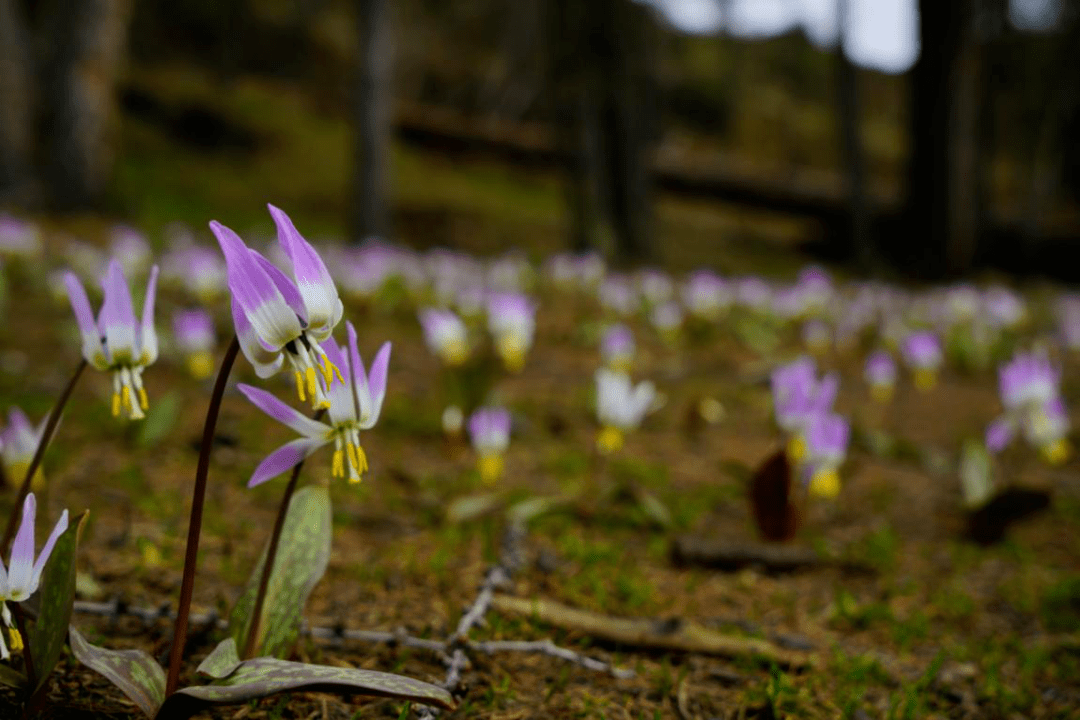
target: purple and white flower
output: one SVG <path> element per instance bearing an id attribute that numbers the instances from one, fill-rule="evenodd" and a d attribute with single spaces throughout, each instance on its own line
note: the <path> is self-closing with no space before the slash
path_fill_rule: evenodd
<path id="1" fill-rule="evenodd" d="M 992 452 L 1000 452 L 1011 442 L 1019 429 L 1029 444 L 1038 449 L 1050 463 L 1057 464 L 1064 461 L 1071 454 L 1068 442 L 1069 417 L 1060 392 L 1060 373 L 1045 356 L 1035 353 L 1020 353 L 999 370 L 999 390 L 1005 413 L 990 424 L 986 432 L 986 446 Z"/>
<path id="2" fill-rule="evenodd" d="M 209 313 L 202 309 L 193 309 L 176 312 L 173 317 L 173 337 L 177 348 L 184 355 L 188 371 L 195 379 L 204 380 L 213 373 L 213 353 L 215 345 L 215 334 L 213 320 Z"/>
<path id="3" fill-rule="evenodd" d="M 624 323 L 615 323 L 605 328 L 601 336 L 600 347 L 601 358 L 604 365 L 613 370 L 628 373 L 632 366 L 636 348 L 634 339 L 631 329 Z"/>
<path id="4" fill-rule="evenodd" d="M 10 407 L 8 414 L 8 423 L 0 432 L 0 459 L 9 482 L 20 483 L 25 476 L 39 445 L 46 421 L 44 420 L 35 427 L 19 407 Z M 32 489 L 40 489 L 44 481 L 42 471 L 39 465 L 32 480 Z"/>
<path id="5" fill-rule="evenodd" d="M 87 362 L 98 370 L 112 372 L 113 378 L 112 415 L 117 416 L 122 411 L 132 419 L 142 419 L 148 406 L 148 400 L 142 381 L 142 370 L 154 362 L 158 355 L 158 344 L 154 321 L 154 307 L 158 269 L 156 265 L 151 269 L 140 323 L 136 321 L 131 295 L 119 262 L 114 259 L 109 262 L 102 284 L 104 293 L 103 304 L 96 321 L 84 287 L 75 274 L 68 271 L 64 277 L 69 299 L 75 314 L 82 338 L 82 353 Z"/>
<path id="6" fill-rule="evenodd" d="M 237 234 L 214 220 L 209 224 L 225 255 L 235 328 L 241 349 L 261 379 L 277 374 L 287 359 L 293 370 L 299 398 L 305 400 L 305 388 L 314 408 L 326 408 L 330 402 L 324 389 L 339 370 L 330 360 L 321 345 L 341 318 L 343 306 L 328 270 L 316 251 L 299 233 L 283 211 L 270 204 L 269 208 L 277 227 L 279 245 L 292 266 L 292 279 L 259 253 L 247 247 Z M 323 384 L 318 381 L 317 370 L 322 376 Z"/>
<path id="7" fill-rule="evenodd" d="M 914 375 L 914 383 L 919 390 L 925 391 L 931 389 L 935 385 L 937 373 L 943 360 L 943 354 L 941 342 L 933 332 L 927 331 L 918 331 L 909 333 L 901 345 L 901 353 L 905 362 Z"/>
<path id="8" fill-rule="evenodd" d="M 500 292 L 489 294 L 487 302 L 488 327 L 494 339 L 496 350 L 508 370 L 516 373 L 523 367 L 526 355 L 532 345 L 535 328 L 536 305 L 529 298 L 519 293 Z"/>
<path id="9" fill-rule="evenodd" d="M 472 445 L 478 456 L 478 467 L 482 480 L 489 484 L 495 482 L 503 473 L 503 457 L 509 445 L 511 422 L 510 414 L 505 408 L 484 407 L 475 411 L 468 420 L 467 427 Z"/>
<path id="10" fill-rule="evenodd" d="M 897 369 L 896 364 L 892 356 L 887 350 L 879 349 L 870 354 L 866 361 L 864 369 L 864 376 L 870 388 L 871 394 L 874 399 L 880 402 L 888 401 L 894 392 L 897 376 Z"/>
<path id="11" fill-rule="evenodd" d="M 431 351 L 447 366 L 454 367 L 464 364 L 470 353 L 470 349 L 466 327 L 460 317 L 452 311 L 444 308 L 427 308 L 419 310 L 419 320 L 423 330 L 425 341 Z"/>
<path id="12" fill-rule="evenodd" d="M 340 348 L 332 338 L 326 340 L 324 348 L 329 362 L 341 372 L 335 372 L 327 391 L 329 398 L 328 423 L 307 417 L 265 390 L 244 384 L 237 385 L 242 393 L 263 412 L 299 433 L 302 437 L 285 444 L 266 457 L 255 470 L 248 483 L 249 488 L 258 485 L 296 466 L 319 448 L 332 442 L 335 446 L 331 472 L 333 477 L 348 477 L 349 482 L 358 483 L 368 468 L 367 458 L 360 444 L 359 433 L 374 426 L 378 419 L 385 396 L 391 347 L 389 341 L 383 344 L 371 365 L 370 374 L 366 371 L 359 353 L 355 328 L 347 321 L 348 348 Z"/>
<path id="13" fill-rule="evenodd" d="M 0 561 L 0 616 L 5 624 L 14 632 L 14 624 L 7 602 L 21 602 L 29 598 L 39 587 L 42 572 L 59 537 L 68 528 L 68 513 L 65 509 L 40 552 L 35 558 L 35 533 L 36 499 L 31 491 L 24 501 L 21 523 L 13 541 L 8 565 L 6 569 Z M 11 656 L 0 632 L 0 658 L 7 659 Z"/>
<path id="14" fill-rule="evenodd" d="M 830 499 L 835 498 L 840 491 L 839 469 L 846 457 L 850 434 L 850 425 L 844 417 L 830 412 L 821 412 L 812 417 L 807 427 L 805 435 L 806 455 L 802 462 L 802 475 L 811 493 Z"/>

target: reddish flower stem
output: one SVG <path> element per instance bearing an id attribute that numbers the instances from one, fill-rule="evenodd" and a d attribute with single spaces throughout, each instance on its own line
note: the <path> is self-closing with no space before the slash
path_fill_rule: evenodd
<path id="1" fill-rule="evenodd" d="M 197 468 L 190 515 L 183 577 L 168 670 L 165 697 L 169 697 L 176 691 L 186 642 L 188 620 L 193 592 L 209 463 L 218 416 L 227 381 L 239 350 L 239 341 L 234 335 L 222 361 L 208 407 Z"/>

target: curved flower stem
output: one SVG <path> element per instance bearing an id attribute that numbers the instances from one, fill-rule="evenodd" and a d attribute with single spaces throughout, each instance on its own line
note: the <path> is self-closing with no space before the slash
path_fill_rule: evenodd
<path id="1" fill-rule="evenodd" d="M 294 467 L 288 484 L 284 492 L 270 539 L 250 620 L 248 632 L 241 655 L 242 660 L 250 658 L 254 652 L 270 578 L 273 571 L 280 539 L 289 506 L 301 471 L 304 463 L 302 461 Z M 313 416 L 313 420 L 320 420 L 326 409 L 318 409 Z"/>
<path id="2" fill-rule="evenodd" d="M 0 544 L 0 553 L 7 556 L 7 551 L 14 535 L 18 519 L 22 510 L 23 504 L 31 486 L 31 480 L 42 462 L 45 452 L 55 432 L 61 415 L 82 373 L 88 364 L 86 360 L 82 358 L 48 418 L 34 455 L 28 467 L 12 508 L 10 516 Z"/>
<path id="3" fill-rule="evenodd" d="M 181 664 L 186 643 L 187 627 L 193 590 L 210 456 L 221 403 L 229 375 L 239 350 L 239 341 L 234 335 L 222 361 L 208 407 L 197 468 L 190 515 L 184 569 L 167 677 L 165 696 L 170 697 L 177 688 Z"/>

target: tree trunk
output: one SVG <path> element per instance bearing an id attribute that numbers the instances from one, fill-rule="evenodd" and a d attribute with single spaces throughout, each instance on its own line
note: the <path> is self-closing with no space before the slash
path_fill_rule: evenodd
<path id="1" fill-rule="evenodd" d="M 600 13 L 594 17 L 602 22 L 593 34 L 603 91 L 601 100 L 600 121 L 609 214 L 615 242 L 615 256 L 622 264 L 656 259 L 649 235 L 649 199 L 648 150 L 656 131 L 656 121 L 647 102 L 650 62 L 647 32 L 648 11 L 629 0 L 594 0 Z"/>
<path id="2" fill-rule="evenodd" d="M 106 193 L 115 154 L 116 84 L 124 57 L 131 6 L 127 0 L 79 0 L 71 2 L 56 0 L 46 7 L 43 25 L 41 138 L 43 143 L 43 181 L 48 200 L 54 208 L 62 210 L 86 209 L 98 206 Z"/>
<path id="3" fill-rule="evenodd" d="M 849 233 L 843 255 L 854 259 L 861 270 L 865 272 L 869 270 L 873 260 L 872 239 L 870 233 L 870 221 L 865 184 L 865 172 L 858 118 L 859 105 L 856 69 L 844 51 L 851 0 L 837 0 L 838 23 L 840 30 L 836 55 L 837 93 L 836 100 L 842 162 L 846 178 L 850 219 Z"/>
<path id="4" fill-rule="evenodd" d="M 16 199 L 25 192 L 30 184 L 30 159 L 32 151 L 33 92 L 30 44 L 26 24 L 18 0 L 0 0 L 0 99 L 0 198 L 0 202 Z"/>
<path id="5" fill-rule="evenodd" d="M 356 0 L 358 40 L 355 95 L 353 108 L 354 138 L 354 170 L 351 226 L 354 238 L 387 237 L 390 231 L 388 198 L 390 177 L 391 127 L 392 98 L 391 75 L 393 47 L 390 34 L 388 0 Z"/>
<path id="6" fill-rule="evenodd" d="M 919 0 L 921 52 L 911 77 L 911 155 L 909 160 L 906 232 L 894 241 L 905 245 L 909 253 L 902 260 L 917 274 L 930 279 L 969 270 L 975 250 L 976 204 L 974 193 L 977 139 L 979 49 L 972 30 L 972 0 L 941 2 L 937 0 Z"/>

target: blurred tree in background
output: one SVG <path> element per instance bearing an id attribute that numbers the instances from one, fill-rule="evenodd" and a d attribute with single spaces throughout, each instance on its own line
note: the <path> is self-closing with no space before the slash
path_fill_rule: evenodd
<path id="1" fill-rule="evenodd" d="M 878 10 L 874 0 L 835 0 L 836 37 L 816 35 L 795 25 L 758 34 L 741 25 L 752 0 L 700 0 L 723 21 L 694 35 L 673 28 L 667 0 L 458 0 L 187 0 L 0 0 L 0 204 L 14 208 L 142 213 L 147 206 L 178 218 L 204 216 L 222 203 L 285 198 L 357 240 L 376 235 L 420 243 L 453 242 L 463 189 L 424 184 L 447 172 L 468 184 L 472 167 L 494 162 L 540 178 L 561 178 L 567 247 L 601 249 L 620 262 L 662 261 L 683 238 L 664 221 L 668 198 L 707 202 L 721 213 L 797 219 L 802 239 L 828 256 L 870 266 L 875 257 L 920 276 L 939 277 L 992 263 L 1020 270 L 1039 261 L 1047 247 L 1070 247 L 1080 225 L 1080 151 L 1073 139 L 1079 129 L 1080 67 L 1071 56 L 1080 38 L 1076 0 L 1043 3 L 1038 27 L 1016 22 L 1023 0 L 892 0 L 918 9 L 919 59 L 907 74 L 888 74 L 854 64 L 849 19 Z M 512 215 L 526 196 L 495 187 L 483 207 L 503 201 Z M 748 239 L 768 221 L 737 224 Z M 185 168 L 178 178 L 155 166 L 168 162 Z"/>

